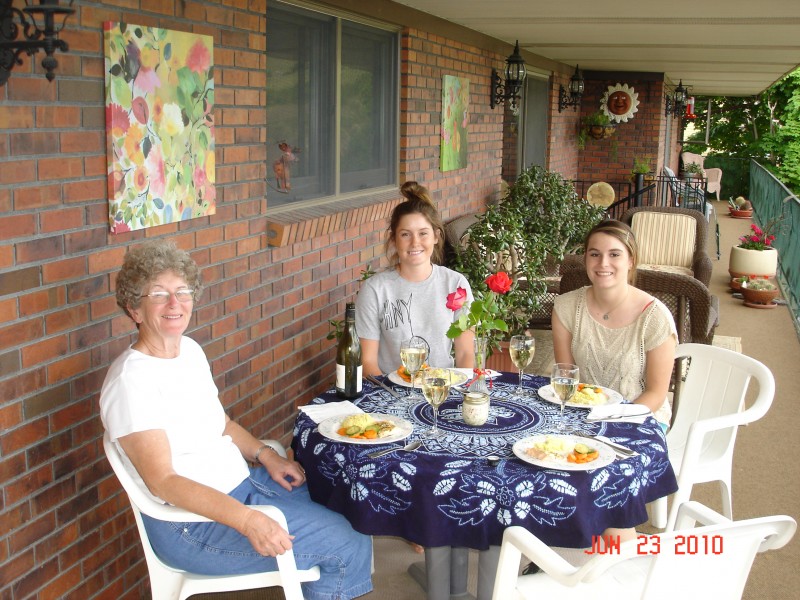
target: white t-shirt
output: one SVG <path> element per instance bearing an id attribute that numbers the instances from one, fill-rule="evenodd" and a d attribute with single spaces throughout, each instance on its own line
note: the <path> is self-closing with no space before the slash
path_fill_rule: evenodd
<path id="1" fill-rule="evenodd" d="M 247 463 L 228 435 L 223 435 L 226 419 L 207 359 L 201 347 L 192 338 L 182 337 L 179 356 L 172 359 L 155 358 L 130 348 L 121 354 L 110 366 L 101 391 L 100 401 L 101 417 L 105 428 L 120 450 L 126 468 L 143 491 L 158 501 L 164 502 L 152 495 L 117 442 L 119 438 L 134 432 L 158 429 L 165 430 L 170 446 L 173 467 L 178 474 L 227 494 L 241 483 L 249 474 Z"/>
<path id="2" fill-rule="evenodd" d="M 400 344 L 414 335 L 425 337 L 430 347 L 430 352 L 427 363 L 435 367 L 452 367 L 454 362 L 451 353 L 453 341 L 445 335 L 452 322 L 456 321 L 461 314 L 461 310 L 454 312 L 446 306 L 448 294 L 455 292 L 458 287 L 465 288 L 469 303 L 474 299 L 469 283 L 462 274 L 438 265 L 433 265 L 432 273 L 426 280 L 419 282 L 410 282 L 401 277 L 398 271 L 393 269 L 382 272 L 363 282 L 356 299 L 356 326 L 359 338 L 379 341 L 378 365 L 383 373 L 390 373 L 400 366 Z"/>

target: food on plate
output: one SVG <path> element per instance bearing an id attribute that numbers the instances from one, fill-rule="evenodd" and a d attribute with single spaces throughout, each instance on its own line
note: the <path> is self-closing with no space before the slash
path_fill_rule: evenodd
<path id="1" fill-rule="evenodd" d="M 525 451 L 527 454 L 538 460 L 547 460 L 564 461 L 581 464 L 590 462 L 596 460 L 599 456 L 598 450 L 582 443 L 575 444 L 569 441 L 564 439 L 547 436 L 543 441 L 537 442 Z"/>
<path id="2" fill-rule="evenodd" d="M 411 383 L 411 376 L 405 367 L 402 365 L 397 369 L 397 373 L 400 378 L 409 383 Z M 422 368 L 421 366 L 420 372 L 428 368 L 429 365 L 427 363 L 423 363 Z"/>
<path id="3" fill-rule="evenodd" d="M 598 450 L 581 443 L 579 443 L 574 446 L 573 451 L 567 455 L 567 461 L 569 462 L 581 464 L 590 462 L 598 458 L 599 454 Z"/>
<path id="4" fill-rule="evenodd" d="M 388 421 L 377 421 L 370 415 L 366 413 L 359 413 L 344 418 L 337 432 L 340 436 L 345 436 L 356 439 L 375 439 L 389 436 L 395 428 L 395 424 Z"/>
<path id="5" fill-rule="evenodd" d="M 602 388 L 583 383 L 578 384 L 578 391 L 572 396 L 571 403 L 591 406 L 607 404 L 608 399 Z"/>

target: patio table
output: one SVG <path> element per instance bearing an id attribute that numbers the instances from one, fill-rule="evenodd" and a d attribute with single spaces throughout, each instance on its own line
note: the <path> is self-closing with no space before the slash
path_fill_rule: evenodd
<path id="1" fill-rule="evenodd" d="M 675 492 L 678 486 L 668 458 L 664 432 L 651 416 L 642 425 L 614 422 L 586 423 L 587 409 L 566 407 L 565 416 L 577 431 L 600 433 L 641 453 L 638 457 L 617 460 L 597 470 L 577 471 L 543 469 L 520 460 L 511 452 L 514 442 L 534 434 L 553 433 L 561 407 L 536 397 L 515 398 L 516 374 L 504 373 L 492 382 L 490 418 L 482 427 L 467 426 L 460 417 L 460 395 L 455 390 L 440 409 L 439 427 L 446 433 L 440 438 L 424 441 L 424 446 L 414 452 L 394 452 L 373 460 L 367 454 L 386 445 L 374 446 L 335 442 L 321 435 L 313 421 L 301 411 L 296 420 L 292 445 L 297 460 L 304 466 L 312 499 L 345 516 L 357 531 L 371 535 L 399 536 L 428 548 L 471 548 L 483 551 L 500 545 L 504 529 L 515 524 L 529 529 L 549 545 L 577 548 L 591 547 L 593 538 L 610 527 L 631 528 L 647 521 L 646 503 Z M 419 439 L 432 424 L 432 408 L 426 403 L 405 405 L 384 390 L 366 382 L 363 396 L 354 403 L 362 410 L 401 416 L 415 425 L 409 440 Z M 526 387 L 537 389 L 549 382 L 543 377 L 526 376 Z M 332 391 L 314 399 L 314 404 L 336 400 Z M 493 466 L 486 458 L 494 454 L 501 459 Z"/>

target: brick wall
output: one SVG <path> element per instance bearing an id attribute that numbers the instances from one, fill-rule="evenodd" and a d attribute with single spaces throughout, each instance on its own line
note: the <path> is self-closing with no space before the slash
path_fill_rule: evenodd
<path id="1" fill-rule="evenodd" d="M 630 78 L 599 78 L 591 79 L 587 77 L 580 110 L 583 117 L 596 111 L 600 106 L 601 99 L 608 87 L 619 83 L 631 86 L 638 95 L 639 104 L 638 109 L 629 120 L 618 124 L 612 137 L 600 140 L 588 139 L 584 148 L 579 154 L 578 168 L 581 179 L 589 181 L 626 181 L 630 175 L 635 157 L 651 156 L 653 171 L 657 174 L 663 164 L 665 137 L 663 89 L 663 81 L 654 81 L 652 77 L 637 78 L 633 73 Z M 677 131 L 675 127 L 672 139 Z"/>
<path id="2" fill-rule="evenodd" d="M 296 408 L 332 382 L 334 345 L 325 339 L 328 319 L 340 317 L 346 300 L 353 297 L 362 268 L 381 264 L 386 219 L 397 198 L 380 198 L 358 211 L 331 215 L 319 223 L 294 224 L 307 233 L 276 249 L 267 245 L 265 131 L 265 0 L 201 0 L 177 2 L 154 0 L 79 1 L 64 34 L 71 52 L 57 55 L 60 65 L 55 82 L 47 83 L 36 61 L 25 60 L 0 91 L 0 533 L 0 599 L 45 598 L 148 598 L 146 569 L 127 502 L 102 453 L 97 397 L 108 365 L 133 339 L 134 326 L 117 308 L 113 297 L 115 273 L 127 248 L 147 238 L 169 238 L 188 250 L 202 267 L 207 290 L 197 306 L 189 333 L 205 347 L 227 413 L 257 435 L 289 440 Z M 102 24 L 106 19 L 208 34 L 214 37 L 218 203 L 216 216 L 114 236 L 108 233 L 107 216 Z M 490 67 L 502 68 L 503 57 L 416 29 L 402 36 L 401 181 L 415 178 L 431 188 L 445 219 L 480 210 L 499 191 L 502 145 L 501 112 L 488 109 Z M 443 173 L 438 170 L 442 75 L 466 76 L 471 86 L 469 168 Z"/>

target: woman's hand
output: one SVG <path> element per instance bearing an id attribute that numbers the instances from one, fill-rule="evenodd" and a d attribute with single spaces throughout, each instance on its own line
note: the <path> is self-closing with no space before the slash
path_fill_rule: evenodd
<path id="1" fill-rule="evenodd" d="M 294 538 L 275 521 L 257 509 L 250 509 L 249 514 L 246 518 L 240 532 L 247 537 L 254 549 L 261 555 L 274 557 L 284 553 L 292 548 L 292 542 Z"/>
<path id="2" fill-rule="evenodd" d="M 272 479 L 288 491 L 291 491 L 293 487 L 300 487 L 306 480 L 305 473 L 301 465 L 295 461 L 287 459 L 270 450 L 261 453 L 260 460 Z"/>

